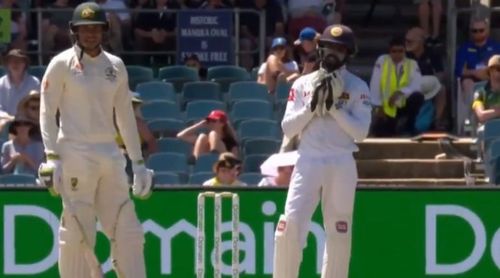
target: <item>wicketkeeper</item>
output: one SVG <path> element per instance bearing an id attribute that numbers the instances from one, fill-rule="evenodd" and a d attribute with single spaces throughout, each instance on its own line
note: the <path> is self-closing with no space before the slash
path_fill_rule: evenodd
<path id="1" fill-rule="evenodd" d="M 302 258 L 302 250 L 305 244 L 312 215 L 321 199 L 324 224 L 326 231 L 326 242 L 322 273 L 322 278 L 347 278 L 351 251 L 352 216 L 357 178 L 357 171 L 353 153 L 358 150 L 355 141 L 362 141 L 368 134 L 371 118 L 371 106 L 367 84 L 345 68 L 346 61 L 356 52 L 354 33 L 345 25 L 331 25 L 325 29 L 319 40 L 318 51 L 321 62 L 320 69 L 300 78 L 293 84 L 282 124 L 283 132 L 290 138 L 299 135 L 301 139 L 298 149 L 299 156 L 293 172 L 286 202 L 284 215 L 280 217 L 275 236 L 274 263 L 274 278 L 297 278 Z"/>
<path id="2" fill-rule="evenodd" d="M 115 128 L 112 117 L 115 113 L 118 128 L 133 164 L 134 179 L 133 184 L 133 195 L 144 198 L 150 193 L 153 173 L 145 167 L 141 152 L 138 132 L 131 104 L 126 67 L 121 59 L 103 50 L 101 44 L 108 27 L 105 12 L 95 3 L 86 2 L 77 6 L 74 12 L 70 27 L 75 44 L 52 59 L 43 78 L 41 93 L 41 129 L 48 161 L 40 167 L 40 180 L 53 191 L 61 195 L 63 202 L 63 211 L 59 233 L 59 270 L 61 278 L 80 278 L 99 277 L 88 256 L 89 247 L 93 250 L 96 233 L 96 218 L 99 220 L 105 233 L 111 241 L 113 265 L 118 278 L 142 278 L 146 276 L 143 248 L 144 235 L 141 225 L 136 215 L 134 205 L 129 196 L 129 188 L 125 171 L 125 161 L 115 141 Z M 55 118 L 59 110 L 59 123 Z"/>

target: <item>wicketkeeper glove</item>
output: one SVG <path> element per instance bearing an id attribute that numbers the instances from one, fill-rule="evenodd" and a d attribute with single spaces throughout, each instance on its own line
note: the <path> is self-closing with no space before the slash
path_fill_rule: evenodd
<path id="1" fill-rule="evenodd" d="M 147 199 L 151 195 L 153 182 L 154 171 L 145 167 L 143 159 L 142 161 L 133 162 L 132 167 L 134 176 L 133 179 L 132 191 L 134 196 L 140 199 Z"/>
<path id="2" fill-rule="evenodd" d="M 327 80 L 327 93 L 325 101 L 325 109 L 326 111 L 330 111 L 335 101 L 338 101 L 338 99 L 342 94 L 344 87 L 344 83 L 340 74 L 341 73 L 337 71 L 335 72 L 334 72 L 326 78 Z"/>
<path id="3" fill-rule="evenodd" d="M 40 185 L 47 188 L 49 192 L 52 196 L 59 196 L 59 189 L 62 185 L 62 166 L 58 156 L 53 154 L 49 154 L 47 158 L 47 162 L 43 163 L 39 167 L 38 172 Z"/>

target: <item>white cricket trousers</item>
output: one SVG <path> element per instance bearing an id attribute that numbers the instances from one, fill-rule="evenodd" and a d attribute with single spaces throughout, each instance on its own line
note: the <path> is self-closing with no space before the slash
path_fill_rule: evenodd
<path id="1" fill-rule="evenodd" d="M 103 231 L 111 241 L 113 266 L 119 278 L 146 278 L 143 250 L 144 238 L 142 227 L 136 216 L 134 205 L 129 196 L 129 188 L 125 171 L 125 161 L 115 142 L 98 144 L 86 144 L 71 142 L 59 143 L 63 175 L 63 184 L 65 192 L 71 203 L 92 247 L 95 245 L 96 229 L 96 218 L 100 221 Z M 76 222 L 70 215 L 67 209 L 63 209 L 62 217 L 59 232 L 59 270 L 61 278 L 90 278 L 89 266 L 83 255 L 82 236 Z"/>
<path id="2" fill-rule="evenodd" d="M 315 159 L 307 158 L 303 156 L 299 157 L 294 170 L 288 192 L 285 208 L 285 214 L 281 217 L 276 229 L 275 240 L 273 278 L 296 278 L 299 274 L 299 270 L 302 259 L 302 252 L 306 242 L 312 215 L 321 199 L 323 219 L 326 235 L 326 241 L 321 278 L 347 278 L 351 253 L 352 218 L 357 180 L 357 168 L 353 156 L 349 153 L 326 158 Z"/>

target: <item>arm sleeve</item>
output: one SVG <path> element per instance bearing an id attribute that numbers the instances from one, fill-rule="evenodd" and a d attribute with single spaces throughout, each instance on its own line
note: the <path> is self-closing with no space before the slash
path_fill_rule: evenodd
<path id="1" fill-rule="evenodd" d="M 381 98 L 380 85 L 381 70 L 382 64 L 382 59 L 378 58 L 373 69 L 371 78 L 370 83 L 370 91 L 371 103 L 376 106 L 380 106 L 382 102 Z"/>
<path id="2" fill-rule="evenodd" d="M 52 60 L 49 64 L 42 80 L 41 92 L 40 115 L 41 132 L 46 154 L 58 154 L 57 145 L 57 138 L 59 130 L 56 115 L 60 105 L 64 88 L 64 78 L 65 74 L 68 69 L 63 60 Z"/>
<path id="3" fill-rule="evenodd" d="M 410 77 L 410 81 L 408 85 L 400 90 L 403 94 L 407 97 L 413 93 L 416 92 L 420 92 L 421 90 L 421 82 L 422 76 L 420 70 L 416 61 L 412 60 L 412 68 L 413 70 Z"/>
<path id="4" fill-rule="evenodd" d="M 298 79 L 293 85 L 290 91 L 287 105 L 284 116 L 282 122 L 282 128 L 285 135 L 289 138 L 291 138 L 300 133 L 306 126 L 313 117 L 314 114 L 310 111 L 309 105 L 306 104 L 303 98 L 303 88 L 302 83 L 304 79 Z"/>
<path id="5" fill-rule="evenodd" d="M 355 102 L 350 110 L 339 109 L 335 115 L 335 119 L 338 123 L 341 128 L 355 140 L 359 142 L 366 138 L 368 135 L 371 122 L 371 102 L 368 89 L 364 81 L 360 89 L 360 94 L 356 96 Z"/>
<path id="6" fill-rule="evenodd" d="M 466 59 L 465 61 L 466 55 L 466 48 L 465 46 L 461 46 L 457 52 L 456 56 L 455 71 L 455 77 L 461 77 L 463 72 L 463 69 L 466 64 Z"/>
<path id="7" fill-rule="evenodd" d="M 122 76 L 119 87 L 114 100 L 114 105 L 117 125 L 130 159 L 135 162 L 143 159 L 141 151 L 138 129 L 132 105 L 131 96 L 128 85 L 128 77 L 126 69 L 123 63 L 120 63 L 119 70 L 121 72 Z"/>

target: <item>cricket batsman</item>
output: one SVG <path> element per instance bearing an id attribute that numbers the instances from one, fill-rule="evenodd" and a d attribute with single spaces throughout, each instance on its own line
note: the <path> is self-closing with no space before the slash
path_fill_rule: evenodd
<path id="1" fill-rule="evenodd" d="M 61 278 L 79 278 L 102 277 L 102 272 L 93 252 L 96 234 L 96 218 L 100 221 L 102 229 L 110 240 L 114 270 L 119 278 L 146 278 L 143 250 L 144 239 L 142 227 L 136 215 L 134 205 L 129 196 L 129 188 L 125 171 L 125 160 L 115 141 L 116 132 L 113 120 L 115 114 L 118 128 L 133 164 L 134 179 L 132 189 L 135 196 L 143 198 L 150 194 L 153 172 L 145 167 L 141 152 L 138 132 L 132 108 L 126 68 L 121 59 L 103 50 L 101 44 L 108 27 L 105 12 L 95 3 L 87 2 L 79 5 L 75 8 L 70 25 L 71 34 L 75 42 L 73 46 L 54 57 L 50 62 L 42 81 L 40 118 L 43 141 L 48 161 L 40 166 L 39 172 L 41 183 L 54 192 L 60 194 L 63 202 L 63 210 L 59 232 L 59 270 Z M 59 123 L 55 118 L 59 110 Z"/>
<path id="2" fill-rule="evenodd" d="M 351 251 L 352 218 L 357 178 L 357 171 L 353 153 L 358 150 L 355 142 L 363 140 L 367 136 L 371 120 L 371 107 L 368 88 L 365 82 L 345 69 L 346 62 L 356 51 L 354 35 L 349 27 L 342 25 L 331 25 L 326 28 L 319 39 L 318 50 L 320 60 L 320 69 L 298 79 L 292 86 L 282 125 L 284 133 L 289 139 L 299 134 L 301 139 L 298 149 L 299 157 L 292 175 L 284 212 L 280 217 L 275 234 L 274 265 L 273 278 L 296 278 L 299 274 L 299 269 L 302 259 L 302 250 L 305 245 L 312 215 L 321 199 L 324 226 L 326 231 L 326 242 L 321 278 L 347 278 Z"/>

